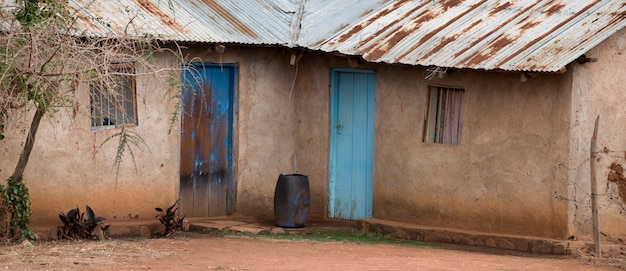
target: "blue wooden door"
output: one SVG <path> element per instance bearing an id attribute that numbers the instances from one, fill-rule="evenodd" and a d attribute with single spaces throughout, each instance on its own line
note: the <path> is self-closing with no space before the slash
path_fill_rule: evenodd
<path id="1" fill-rule="evenodd" d="M 180 179 L 180 210 L 186 217 L 211 216 L 219 216 L 231 214 L 234 209 L 234 194 L 232 180 L 232 140 L 236 67 L 231 65 L 196 64 L 183 71 L 181 75 L 182 89 Z"/>
<path id="2" fill-rule="evenodd" d="M 375 115 L 375 84 L 375 75 L 372 71 L 358 70 L 335 69 L 331 71 L 332 84 L 330 106 L 330 148 L 329 171 L 329 217 L 354 220 L 372 217 L 372 183 Z"/>

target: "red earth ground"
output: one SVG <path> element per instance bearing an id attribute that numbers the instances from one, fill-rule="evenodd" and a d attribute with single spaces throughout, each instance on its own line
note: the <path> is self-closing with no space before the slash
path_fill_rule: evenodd
<path id="1" fill-rule="evenodd" d="M 43 242 L 32 245 L 28 243 L 0 247 L 0 269 L 13 270 L 209 270 L 569 270 L 612 270 L 621 269 L 622 261 L 617 259 L 609 260 L 583 256 L 575 256 L 549 257 L 525 254 L 505 254 L 501 251 L 470 251 L 466 248 L 444 246 L 420 247 L 399 245 L 361 244 L 338 242 L 292 241 L 267 238 L 254 238 L 213 235 L 199 235 L 179 235 L 166 239 L 136 239 L 97 241 L 63 241 Z"/>

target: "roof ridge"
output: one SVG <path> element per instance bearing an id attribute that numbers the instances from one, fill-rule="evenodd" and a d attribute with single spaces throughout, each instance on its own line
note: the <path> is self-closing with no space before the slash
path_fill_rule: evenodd
<path id="1" fill-rule="evenodd" d="M 290 27 L 290 39 L 288 45 L 289 47 L 293 47 L 296 43 L 299 37 L 301 28 L 301 23 L 303 15 L 303 12 L 306 0 L 300 0 L 296 8 L 296 12 L 292 20 Z"/>

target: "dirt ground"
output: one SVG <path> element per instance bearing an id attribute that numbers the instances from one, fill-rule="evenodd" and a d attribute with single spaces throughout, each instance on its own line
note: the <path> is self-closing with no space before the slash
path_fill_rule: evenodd
<path id="1" fill-rule="evenodd" d="M 499 253 L 444 247 L 431 248 L 395 245 L 379 245 L 332 242 L 295 241 L 211 235 L 187 235 L 164 239 L 148 239 L 93 241 L 67 241 L 45 242 L 32 245 L 28 243 L 0 247 L 0 269 L 13 270 L 140 270 L 144 269 L 159 270 L 569 270 L 615 270 L 620 268 L 621 261 L 614 262 L 595 260 L 590 257 L 542 257 L 535 255 L 506 255 Z"/>

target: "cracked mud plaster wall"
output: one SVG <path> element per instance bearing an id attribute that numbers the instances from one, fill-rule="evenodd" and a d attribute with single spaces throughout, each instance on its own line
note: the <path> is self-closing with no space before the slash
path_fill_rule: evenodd
<path id="1" fill-rule="evenodd" d="M 328 179 L 329 89 L 331 68 L 349 68 L 347 58 L 312 52 L 305 52 L 299 60 L 295 82 L 296 67 L 289 62 L 291 54 L 291 50 L 272 48 L 256 48 L 245 53 L 248 57 L 241 59 L 239 89 L 239 126 L 238 183 L 237 210 L 239 214 L 254 216 L 273 216 L 273 204 L 274 192 L 279 174 L 297 173 L 307 175 L 309 179 L 311 198 L 309 217 L 328 217 Z"/>
<path id="2" fill-rule="evenodd" d="M 626 203 L 626 176 L 624 176 L 624 169 L 622 165 L 616 162 L 613 162 L 610 166 L 610 171 L 609 171 L 607 180 L 610 182 L 614 183 L 616 186 L 617 191 L 619 192 L 619 196 L 623 203 Z"/>
<path id="3" fill-rule="evenodd" d="M 597 142 L 598 152 L 596 172 L 598 194 L 600 229 L 602 235 L 608 238 L 617 238 L 626 236 L 626 204 L 620 193 L 619 182 L 611 181 L 612 164 L 622 165 L 626 164 L 626 137 L 624 127 L 626 123 L 626 109 L 623 99 L 626 95 L 626 30 L 621 30 L 595 48 L 586 53 L 588 57 L 597 58 L 597 62 L 569 65 L 573 72 L 572 87 L 573 91 L 571 113 L 572 117 L 571 121 L 570 162 L 567 169 L 570 176 L 569 191 L 567 196 L 563 195 L 563 199 L 569 202 L 570 224 L 570 233 L 576 237 L 587 239 L 591 238 L 592 228 L 590 194 L 590 179 L 589 160 L 590 143 L 595 119 L 599 114 L 600 118 Z"/>
<path id="4" fill-rule="evenodd" d="M 554 190 L 567 191 L 567 175 L 554 173 L 553 165 L 567 160 L 567 135 L 569 95 L 562 84 L 568 81 L 566 75 L 541 76 L 522 84 L 518 73 L 458 71 L 444 78 L 426 82 L 424 68 L 363 63 L 356 68 L 375 70 L 377 86 L 373 209 L 375 218 L 410 222 L 430 226 L 441 226 L 500 233 L 555 237 L 564 237 L 567 232 L 567 204 L 551 196 Z M 295 67 L 289 65 L 289 51 L 268 48 L 249 52 L 240 51 L 236 61 L 241 61 L 238 100 L 238 189 L 237 206 L 239 214 L 273 216 L 273 193 L 279 173 L 297 172 L 308 175 L 311 186 L 311 216 L 327 217 L 328 138 L 329 68 L 350 68 L 346 58 L 310 52 L 301 57 L 297 80 L 292 92 L 291 87 Z M 423 126 L 429 84 L 465 88 L 467 97 L 462 144 L 457 146 L 429 144 L 422 142 Z"/>
<path id="5" fill-rule="evenodd" d="M 208 47 L 193 47 L 188 53 L 199 60 L 210 63 L 233 63 L 237 66 L 236 115 L 233 136 L 233 176 L 236 189 L 236 214 L 250 216 L 273 216 L 273 201 L 276 184 L 279 174 L 299 173 L 308 175 L 311 189 L 311 215 L 321 216 L 325 202 L 326 180 L 325 165 L 308 166 L 297 152 L 297 135 L 301 122 L 298 115 L 299 101 L 303 94 L 298 88 L 291 90 L 295 66 L 289 64 L 290 50 L 279 48 L 226 45 L 223 55 L 216 53 Z M 325 150 L 319 147 L 308 154 L 314 155 Z M 300 72 L 299 77 L 307 77 L 306 72 Z M 308 103 L 315 103 L 314 98 Z M 320 136 L 320 141 L 325 137 Z M 324 145 L 320 142 L 317 146 Z M 305 124 L 309 118 L 305 118 Z"/>
<path id="6" fill-rule="evenodd" d="M 559 174 L 553 165 L 567 162 L 568 155 L 568 131 L 570 95 L 569 90 L 570 75 L 543 75 L 522 84 L 518 73 L 458 71 L 441 79 L 426 82 L 424 68 L 364 63 L 357 68 L 375 70 L 377 86 L 373 210 L 375 218 L 409 222 L 429 226 L 439 226 L 507 234 L 516 234 L 563 238 L 567 236 L 567 203 L 553 197 L 553 191 L 567 191 L 567 172 Z M 329 68 L 349 68 L 347 58 L 307 52 L 300 61 L 298 77 L 292 93 L 291 87 L 295 67 L 288 65 L 289 52 L 276 49 L 255 50 L 253 54 L 241 59 L 239 89 L 238 190 L 237 205 L 239 214 L 272 216 L 273 193 L 278 174 L 290 171 L 308 175 L 311 186 L 311 216 L 327 216 Z M 422 143 L 423 126 L 429 84 L 465 88 L 466 96 L 462 145 L 453 146 Z M 244 67 L 261 60 L 264 66 Z M 270 74 L 264 70 L 279 71 Z"/>
<path id="7" fill-rule="evenodd" d="M 426 225 L 505 234 L 513 234 L 559 238 L 565 238 L 567 231 L 567 203 L 552 197 L 552 191 L 567 191 L 567 173 L 559 173 L 553 166 L 568 161 L 568 136 L 570 92 L 567 84 L 569 75 L 565 74 L 541 75 L 522 83 L 518 73 L 459 71 L 428 81 L 424 80 L 424 70 L 419 68 L 382 67 L 376 70 L 378 82 L 374 193 L 374 217 Z M 465 89 L 462 143 L 458 145 L 430 144 L 422 141 L 429 85 L 451 86 Z"/>
<path id="8" fill-rule="evenodd" d="M 180 145 L 178 130 L 180 126 L 178 121 L 171 126 L 170 119 L 177 103 L 163 92 L 167 90 L 170 73 L 157 76 L 148 75 L 138 79 L 137 93 L 139 126 L 132 128 L 146 140 L 151 150 L 135 151 L 136 172 L 127 152 L 117 183 L 112 168 L 117 141 L 113 141 L 95 153 L 101 142 L 119 130 L 91 131 L 88 92 L 79 94 L 78 101 L 79 110 L 76 118 L 63 109 L 55 119 L 44 119 L 26 173 L 26 182 L 31 192 L 34 224 L 59 224 L 58 214 L 78 206 L 82 209 L 88 203 L 98 215 L 106 217 L 109 222 L 131 218 L 154 219 L 154 207 L 168 207 L 178 198 Z M 311 215 L 325 216 L 327 187 L 326 150 L 327 129 L 319 130 L 319 126 L 327 127 L 326 111 L 327 84 L 323 83 L 310 84 L 311 92 L 291 91 L 294 67 L 289 64 L 290 50 L 276 48 L 253 48 L 241 46 L 227 46 L 223 55 L 219 55 L 205 45 L 189 45 L 184 53 L 190 60 L 211 63 L 235 63 L 238 68 L 237 95 L 237 111 L 233 137 L 234 184 L 237 188 L 237 212 L 246 215 L 273 215 L 273 197 L 276 183 L 279 173 L 300 173 L 309 175 L 311 188 Z M 31 115 L 19 117 L 8 129 L 7 137 L 0 145 L 0 176 L 6 180 L 17 160 Z M 296 137 L 300 133 L 309 147 L 296 146 Z M 315 108 L 301 117 L 299 108 Z M 156 58 L 163 62 L 176 63 L 174 59 Z M 307 68 L 299 75 L 307 78 Z M 173 133 L 167 133 L 172 126 Z M 298 132 L 301 126 L 304 132 Z"/>
<path id="9" fill-rule="evenodd" d="M 128 152 L 124 153 L 124 159 L 117 179 L 113 166 L 118 140 L 114 139 L 100 148 L 100 144 L 109 137 L 119 132 L 120 128 L 91 131 L 91 113 L 88 86 L 82 85 L 77 93 L 76 102 L 72 108 L 62 108 L 52 117 L 46 117 L 42 120 L 31 156 L 24 175 L 25 182 L 30 192 L 32 212 L 31 222 L 35 225 L 60 225 L 59 213 L 78 207 L 84 212 L 85 205 L 91 206 L 96 215 L 105 217 L 107 223 L 132 219 L 153 220 L 155 215 L 154 207 L 167 207 L 176 200 L 178 165 L 178 133 L 168 134 L 171 115 L 177 107 L 176 102 L 168 97 L 170 73 L 163 72 L 156 75 L 137 76 L 137 114 L 139 126 L 127 128 L 134 131 L 144 139 L 149 148 L 134 149 L 134 165 Z M 4 183 L 15 167 L 24 142 L 33 112 L 13 116 L 7 128 L 6 138 L 0 142 L 0 177 Z M 165 67 L 168 60 L 156 57 L 154 63 L 160 67 Z M 137 67 L 137 73 L 142 73 L 141 67 Z M 178 91 L 174 88 L 174 95 Z"/>

